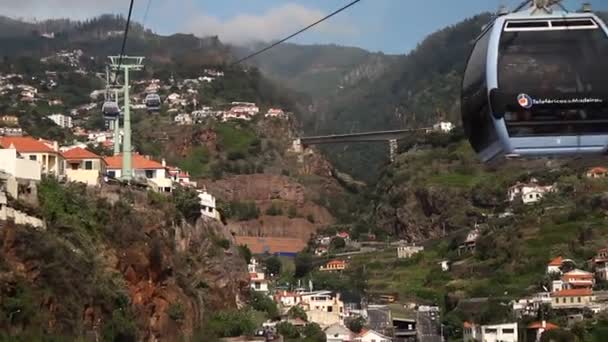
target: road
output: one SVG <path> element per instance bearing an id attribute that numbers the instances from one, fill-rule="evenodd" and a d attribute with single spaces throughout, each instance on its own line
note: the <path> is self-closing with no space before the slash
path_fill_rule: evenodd
<path id="1" fill-rule="evenodd" d="M 427 312 L 420 312 L 420 310 L 417 314 L 417 326 L 418 340 L 421 342 L 442 342 L 442 338 L 440 334 L 440 320 L 439 313 L 431 311 Z"/>

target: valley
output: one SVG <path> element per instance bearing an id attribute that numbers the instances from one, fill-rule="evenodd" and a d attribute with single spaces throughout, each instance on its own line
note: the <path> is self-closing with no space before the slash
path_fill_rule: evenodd
<path id="1" fill-rule="evenodd" d="M 111 14 L 83 21 L 62 20 L 34 23 L 0 17 L 0 228 L 0 341 L 274 341 L 477 341 L 476 331 L 502 331 L 513 341 L 602 341 L 608 339 L 607 257 L 608 159 L 604 156 L 509 158 L 482 164 L 464 135 L 460 115 L 460 92 L 463 69 L 473 41 L 492 14 L 482 13 L 433 33 L 405 55 L 389 55 L 336 45 L 283 44 L 241 65 L 231 62 L 262 46 L 240 47 L 223 43 L 220 37 L 199 38 L 188 34 L 159 35 L 134 22 L 127 42 L 129 54 L 146 56 L 142 70 L 132 71 L 129 99 L 119 97 L 118 108 L 129 106 L 131 131 L 125 129 L 125 118 L 104 117 L 107 55 L 115 54 L 126 19 Z M 294 139 L 305 136 L 425 127 L 400 140 L 391 162 L 387 143 L 335 144 L 294 148 Z M 163 100 L 157 111 L 149 108 L 145 97 L 153 92 Z M 132 138 L 132 152 L 123 148 L 126 137 Z"/>

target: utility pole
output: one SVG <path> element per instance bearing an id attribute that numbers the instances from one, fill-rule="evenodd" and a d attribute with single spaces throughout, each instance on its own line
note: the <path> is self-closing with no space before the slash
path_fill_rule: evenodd
<path id="1" fill-rule="evenodd" d="M 130 181 L 133 179 L 132 158 L 130 110 L 129 85 L 129 73 L 132 69 L 134 71 L 143 69 L 143 64 L 142 64 L 144 57 L 122 56 L 109 56 L 111 63 L 111 67 L 117 72 L 124 69 L 124 130 L 123 153 L 122 167 L 121 174 L 121 178 L 126 181 Z"/>

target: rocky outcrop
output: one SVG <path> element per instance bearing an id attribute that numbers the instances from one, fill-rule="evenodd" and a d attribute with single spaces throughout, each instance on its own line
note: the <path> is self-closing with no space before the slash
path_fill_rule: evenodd
<path id="1" fill-rule="evenodd" d="M 103 218 L 109 232 L 94 238 L 80 236 L 75 239 L 69 231 L 56 231 L 54 226 L 44 231 L 8 222 L 0 223 L 0 308 L 9 303 L 20 303 L 20 311 L 37 310 L 28 317 L 15 317 L 13 326 L 6 326 L 6 321 L 0 321 L 0 330 L 18 333 L 34 326 L 50 334 L 70 336 L 95 336 L 100 339 L 105 334 L 132 333 L 141 341 L 179 341 L 193 334 L 211 312 L 239 308 L 248 296 L 248 275 L 244 259 L 240 256 L 229 231 L 219 223 L 200 219 L 194 224 L 172 220 L 165 210 L 149 207 L 145 194 L 135 192 L 133 210 L 128 215 L 121 204 L 99 204 L 111 208 L 110 217 Z M 219 246 L 217 242 L 224 239 L 232 242 L 227 250 Z M 120 222 L 120 230 L 114 230 L 116 222 Z M 80 246 L 74 241 L 79 241 L 87 247 Z"/>

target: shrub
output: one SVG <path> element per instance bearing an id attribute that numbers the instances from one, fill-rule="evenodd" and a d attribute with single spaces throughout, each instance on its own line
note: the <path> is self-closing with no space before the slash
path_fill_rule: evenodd
<path id="1" fill-rule="evenodd" d="M 193 223 L 200 217 L 201 213 L 201 209 L 200 200 L 195 190 L 190 188 L 181 187 L 177 186 L 174 191 L 172 199 L 177 209 L 181 214 L 186 221 Z"/>
<path id="2" fill-rule="evenodd" d="M 238 247 L 239 253 L 245 260 L 246 263 L 250 263 L 252 257 L 252 253 L 251 251 L 247 245 L 239 245 Z"/>
<path id="3" fill-rule="evenodd" d="M 239 311 L 235 310 L 233 311 L 226 311 L 217 313 L 212 316 L 207 323 L 208 330 L 214 335 L 218 337 L 236 337 L 244 335 L 251 335 L 254 331 L 256 326 L 250 311 Z"/>
<path id="4" fill-rule="evenodd" d="M 290 339 L 296 339 L 300 337 L 300 334 L 298 330 L 295 326 L 290 323 L 286 322 L 280 322 L 276 327 L 278 332 L 285 338 Z"/>
<path id="5" fill-rule="evenodd" d="M 276 256 L 272 256 L 265 261 L 266 271 L 267 274 L 271 274 L 276 276 L 280 274 L 282 266 L 281 260 L 277 257 Z"/>
<path id="6" fill-rule="evenodd" d="M 270 320 L 276 320 L 280 318 L 280 314 L 277 305 L 271 298 L 266 295 L 259 293 L 255 291 L 251 291 L 250 298 L 251 307 L 257 311 L 265 312 Z"/>
<path id="7" fill-rule="evenodd" d="M 282 209 L 274 203 L 266 210 L 266 215 L 273 216 L 279 216 L 283 214 Z"/>
<path id="8" fill-rule="evenodd" d="M 173 303 L 169 306 L 168 311 L 168 315 L 172 320 L 176 321 L 180 321 L 184 319 L 185 318 L 185 314 L 184 309 L 181 303 Z"/>

